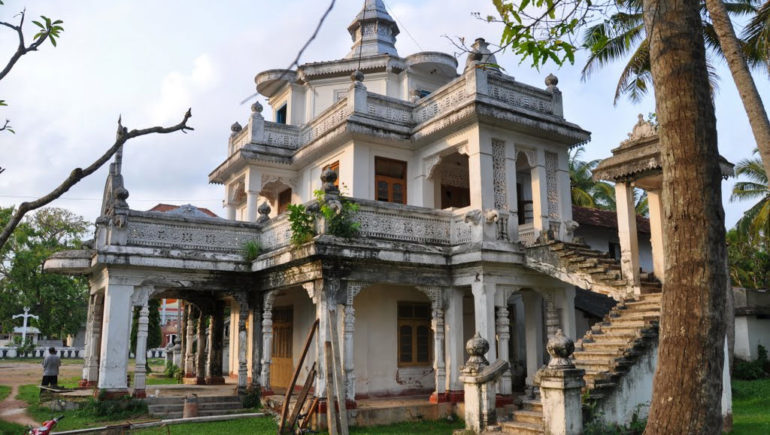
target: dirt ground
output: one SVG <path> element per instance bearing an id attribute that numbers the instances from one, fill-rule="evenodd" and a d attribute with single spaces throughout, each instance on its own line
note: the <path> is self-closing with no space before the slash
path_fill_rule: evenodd
<path id="1" fill-rule="evenodd" d="M 26 402 L 15 399 L 19 386 L 29 384 L 39 384 L 42 378 L 42 368 L 39 362 L 18 362 L 0 361 L 0 385 L 6 385 L 12 388 L 10 395 L 0 403 L 0 419 L 18 424 L 35 426 L 39 423 L 30 418 L 26 413 Z M 77 365 L 63 364 L 60 368 L 59 379 L 75 377 L 81 374 L 82 370 L 82 365 Z"/>

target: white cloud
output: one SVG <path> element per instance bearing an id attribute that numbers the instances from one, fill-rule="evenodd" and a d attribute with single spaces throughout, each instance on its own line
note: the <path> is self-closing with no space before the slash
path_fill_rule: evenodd
<path id="1" fill-rule="evenodd" d="M 171 121 L 178 121 L 180 114 L 190 107 L 196 95 L 207 91 L 216 86 L 219 80 L 219 74 L 209 54 L 202 54 L 193 61 L 192 71 L 187 75 L 175 71 L 166 75 L 162 82 L 159 100 L 152 104 L 149 109 L 150 121 L 154 123 L 165 123 Z"/>

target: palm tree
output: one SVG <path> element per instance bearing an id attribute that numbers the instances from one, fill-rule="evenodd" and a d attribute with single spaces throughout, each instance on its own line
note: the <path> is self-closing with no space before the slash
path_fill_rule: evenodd
<path id="1" fill-rule="evenodd" d="M 738 162 L 735 167 L 736 176 L 744 176 L 749 181 L 740 181 L 735 184 L 730 199 L 731 201 L 742 200 L 760 200 L 752 206 L 737 223 L 737 228 L 740 233 L 744 234 L 758 242 L 762 240 L 764 244 L 770 243 L 770 188 L 768 184 L 768 177 L 760 159 L 757 157 L 749 159 L 744 159 Z M 758 153 L 755 148 L 754 154 Z"/>
<path id="2" fill-rule="evenodd" d="M 770 0 L 769 0 L 757 9 L 755 14 L 743 29 L 742 39 L 745 43 L 745 51 L 748 53 L 747 60 L 752 67 L 758 67 L 764 64 L 770 75 Z"/>
<path id="3" fill-rule="evenodd" d="M 582 147 L 569 152 L 569 171 L 570 175 L 572 204 L 577 206 L 607 210 L 615 210 L 616 206 L 614 186 L 608 182 L 600 181 L 595 181 L 592 176 L 593 171 L 600 161 L 599 159 L 586 162 L 578 159 L 584 150 Z M 647 204 L 647 193 L 639 189 L 635 189 L 635 206 L 637 215 L 647 216 L 649 212 Z"/>
<path id="4" fill-rule="evenodd" d="M 616 0 L 618 12 L 609 17 L 605 22 L 589 27 L 583 37 L 583 47 L 588 49 L 591 53 L 582 71 L 584 81 L 595 70 L 630 53 L 630 57 L 618 81 L 614 101 L 617 102 L 621 95 L 627 94 L 632 101 L 639 101 L 647 92 L 651 85 L 649 46 L 644 27 L 642 10 L 643 0 Z M 708 49 L 717 54 L 722 55 L 718 39 L 711 21 L 706 18 L 705 1 L 700 3 L 703 19 L 703 34 Z M 734 0 L 724 2 L 727 12 L 733 15 L 747 15 L 755 13 L 754 3 L 758 0 Z M 747 53 L 751 62 L 755 62 L 759 59 L 767 59 L 767 54 L 759 57 L 759 52 Z M 711 65 L 707 63 L 713 88 L 717 77 Z"/>

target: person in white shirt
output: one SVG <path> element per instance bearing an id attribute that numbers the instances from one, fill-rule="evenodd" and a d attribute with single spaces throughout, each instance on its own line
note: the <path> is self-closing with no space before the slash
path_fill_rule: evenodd
<path id="1" fill-rule="evenodd" d="M 58 376 L 61 363 L 60 357 L 58 356 L 54 347 L 50 347 L 48 355 L 46 355 L 42 362 L 43 370 L 43 377 L 41 385 L 54 387 L 58 385 Z"/>

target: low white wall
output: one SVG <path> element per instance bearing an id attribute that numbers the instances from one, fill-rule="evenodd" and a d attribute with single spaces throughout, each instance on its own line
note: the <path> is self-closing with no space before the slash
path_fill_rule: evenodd
<path id="1" fill-rule="evenodd" d="M 15 358 L 41 358 L 48 354 L 48 347 L 38 347 L 24 354 L 19 354 L 16 347 L 0 347 L 0 359 Z M 76 358 L 84 358 L 84 350 L 82 347 L 78 348 L 74 347 L 56 347 L 57 352 L 61 358 L 65 359 Z"/>
<path id="2" fill-rule="evenodd" d="M 412 288 L 379 285 L 366 288 L 355 298 L 354 305 L 356 316 L 354 339 L 356 386 L 356 395 L 379 396 L 401 394 L 411 391 L 433 390 L 435 383 L 432 364 L 418 367 L 398 367 L 397 303 L 401 301 L 408 302 L 430 302 L 426 295 Z"/>
<path id="3" fill-rule="evenodd" d="M 652 396 L 653 377 L 657 363 L 657 356 L 658 346 L 656 342 L 655 345 L 648 348 L 631 368 L 620 380 L 618 385 L 612 393 L 601 401 L 596 410 L 598 418 L 607 423 L 614 423 L 622 425 L 626 425 L 631 422 L 632 418 L 635 413 L 641 418 L 647 417 Z"/>
<path id="4" fill-rule="evenodd" d="M 746 360 L 753 360 L 757 358 L 758 345 L 761 345 L 770 350 L 770 319 L 763 319 L 750 315 L 748 316 L 736 316 L 735 321 L 735 340 L 734 355 L 739 358 Z"/>

